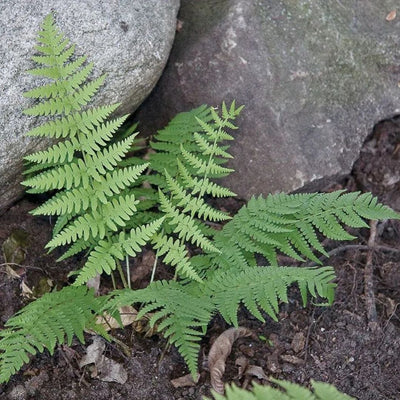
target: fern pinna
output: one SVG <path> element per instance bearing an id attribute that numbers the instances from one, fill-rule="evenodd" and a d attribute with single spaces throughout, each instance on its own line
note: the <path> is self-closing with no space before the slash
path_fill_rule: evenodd
<path id="1" fill-rule="evenodd" d="M 354 398 L 338 391 L 334 386 L 326 383 L 311 381 L 312 391 L 305 388 L 297 384 L 286 381 L 270 378 L 271 382 L 276 384 L 280 389 L 265 386 L 254 384 L 252 391 L 247 391 L 234 385 L 230 386 L 226 385 L 226 392 L 225 396 L 217 393 L 213 393 L 214 400 L 265 400 L 269 399 L 284 400 L 298 400 L 302 399 L 307 400 L 352 400 Z M 203 400 L 211 400 L 205 398 Z M 283 392 L 279 389 L 285 390 Z"/>
<path id="2" fill-rule="evenodd" d="M 93 69 L 93 64 L 85 64 L 86 57 L 74 57 L 75 48 L 55 26 L 52 14 L 45 18 L 38 40 L 40 45 L 35 48 L 40 55 L 32 57 L 39 67 L 28 72 L 47 79 L 51 82 L 25 93 L 25 97 L 39 99 L 37 104 L 25 110 L 25 114 L 36 116 L 46 116 L 54 118 L 29 131 L 28 135 L 59 139 L 58 143 L 24 158 L 33 165 L 27 172 L 35 175 L 23 181 L 29 192 L 37 193 L 58 190 L 56 194 L 32 213 L 58 216 L 53 238 L 46 246 L 51 250 L 62 245 L 70 245 L 69 249 L 60 259 L 65 258 L 89 248 L 89 258 L 77 278 L 78 285 L 103 272 L 109 273 L 119 266 L 119 262 L 126 254 L 134 255 L 157 230 L 161 224 L 162 220 L 125 232 L 127 222 L 137 210 L 138 199 L 127 188 L 135 182 L 146 168 L 147 164 L 123 167 L 117 167 L 134 143 L 135 134 L 116 142 L 112 142 L 114 134 L 128 116 L 106 120 L 118 108 L 117 104 L 93 108 L 86 107 L 103 83 L 105 75 L 89 82 L 88 78 Z M 103 256 L 105 263 L 97 262 Z"/>

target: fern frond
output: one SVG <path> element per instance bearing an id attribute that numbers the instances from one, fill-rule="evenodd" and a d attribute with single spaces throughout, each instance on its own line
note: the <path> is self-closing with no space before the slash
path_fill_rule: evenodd
<path id="1" fill-rule="evenodd" d="M 58 292 L 47 293 L 42 297 L 26 306 L 6 322 L 5 329 L 0 331 L 0 383 L 5 382 L 26 363 L 29 361 L 28 355 L 43 352 L 46 348 L 52 355 L 57 343 L 67 343 L 71 345 L 74 334 L 83 344 L 84 340 L 83 329 L 92 329 L 107 338 L 107 335 L 103 328 L 95 323 L 95 315 L 100 313 L 105 303 L 106 298 L 95 297 L 93 291 L 83 287 L 67 287 Z"/>
<path id="2" fill-rule="evenodd" d="M 198 354 L 200 347 L 200 341 L 205 332 L 212 315 L 212 303 L 205 298 L 199 298 L 188 293 L 181 285 L 176 282 L 170 281 L 158 281 L 151 284 L 146 288 L 141 290 L 131 290 L 117 291 L 113 293 L 114 297 L 107 306 L 115 310 L 122 306 L 137 303 L 142 303 L 146 304 L 138 314 L 137 319 L 141 318 L 146 312 L 153 312 L 154 314 L 150 321 L 150 326 L 158 325 L 158 331 L 163 331 L 165 337 L 169 339 L 170 343 L 175 345 L 186 362 L 192 375 L 196 375 Z"/>
<path id="3" fill-rule="evenodd" d="M 55 168 L 47 170 L 33 177 L 22 182 L 22 185 L 32 187 L 38 193 L 44 192 L 56 189 L 70 189 L 82 185 L 86 188 L 89 184 L 89 175 L 84 162 L 80 159 L 74 158 L 71 163 L 55 167 Z"/>
<path id="4" fill-rule="evenodd" d="M 354 400 L 356 399 L 338 391 L 334 386 L 326 383 L 311 381 L 313 391 L 307 389 L 297 384 L 294 384 L 286 381 L 269 378 L 272 382 L 280 386 L 284 391 L 268 386 L 263 386 L 255 383 L 251 392 L 233 385 L 226 385 L 225 390 L 226 391 L 225 396 L 217 393 L 213 392 L 213 396 L 214 400 L 297 400 Z"/>
<path id="5" fill-rule="evenodd" d="M 286 195 L 282 194 L 270 195 L 266 198 L 260 197 L 251 199 L 223 229 L 215 235 L 215 245 L 220 249 L 222 254 L 228 254 L 224 247 L 233 248 L 240 248 L 244 255 L 248 252 L 256 252 L 266 257 L 273 265 L 277 265 L 276 252 L 279 251 L 293 258 L 300 260 L 304 258 L 320 263 L 314 252 L 315 250 L 327 256 L 327 254 L 317 235 L 317 230 L 327 237 L 336 240 L 347 240 L 355 238 L 344 230 L 342 225 L 353 227 L 362 227 L 367 225 L 362 218 L 377 218 L 381 219 L 390 218 L 399 219 L 400 215 L 387 207 L 377 203 L 377 199 L 370 194 L 348 193 L 338 192 L 324 193 Z M 238 265 L 238 269 L 245 269 L 246 265 Z"/>
<path id="6" fill-rule="evenodd" d="M 265 322 L 260 310 L 265 311 L 272 319 L 277 320 L 278 307 L 279 301 L 287 302 L 287 291 L 289 286 L 296 282 L 299 286 L 304 304 L 307 302 L 307 293 L 311 293 L 313 297 L 319 296 L 327 299 L 330 304 L 333 300 L 333 290 L 335 286 L 332 282 L 335 276 L 333 268 L 329 267 L 312 268 L 278 267 L 256 267 L 248 268 L 244 271 L 237 273 L 235 268 L 217 273 L 206 284 L 205 293 L 209 294 L 217 309 L 228 323 L 238 326 L 237 315 L 238 308 L 241 302 L 260 321 Z"/>

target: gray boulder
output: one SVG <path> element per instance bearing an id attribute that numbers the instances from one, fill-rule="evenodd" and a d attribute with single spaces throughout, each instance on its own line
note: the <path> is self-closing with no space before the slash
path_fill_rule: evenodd
<path id="1" fill-rule="evenodd" d="M 95 63 L 95 74 L 107 73 L 106 83 L 95 100 L 95 105 L 108 104 L 118 102 L 122 103 L 119 114 L 132 113 L 150 92 L 159 78 L 167 60 L 174 38 L 179 0 L 126 0 L 106 2 L 99 2 L 94 0 L 80 1 L 76 0 L 34 1 L 0 0 L 0 61 L 1 65 L 0 84 L 1 89 L 0 106 L 0 213 L 23 192 L 23 188 L 18 184 L 21 180 L 21 158 L 26 154 L 44 146 L 43 141 L 26 139 L 23 135 L 37 123 L 36 119 L 22 116 L 22 110 L 30 105 L 30 101 L 22 97 L 22 93 L 37 85 L 37 80 L 24 72 L 34 66 L 29 57 L 33 56 L 36 34 L 44 18 L 50 11 L 54 11 L 57 25 L 73 43 L 77 43 L 77 53 L 87 55 L 89 60 Z"/>
<path id="2" fill-rule="evenodd" d="M 141 107 L 137 115 L 142 127 L 159 128 L 176 113 L 204 103 L 217 106 L 223 100 L 236 99 L 237 103 L 246 105 L 239 123 L 240 129 L 232 149 L 235 158 L 230 165 L 237 171 L 224 182 L 242 197 L 249 198 L 252 194 L 282 191 L 290 192 L 306 185 L 313 189 L 333 178 L 349 172 L 364 140 L 378 121 L 400 112 L 400 90 L 398 84 L 400 77 L 400 17 L 388 22 L 385 16 L 398 5 L 395 1 L 366 1 L 346 0 L 335 1 L 315 0 L 308 1 L 183 0 L 178 18 L 183 22 L 182 29 L 177 34 L 168 64 L 154 92 Z"/>

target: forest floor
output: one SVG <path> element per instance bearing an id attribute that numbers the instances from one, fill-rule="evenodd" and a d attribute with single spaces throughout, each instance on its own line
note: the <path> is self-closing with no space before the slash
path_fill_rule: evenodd
<path id="1" fill-rule="evenodd" d="M 239 314 L 240 325 L 251 329 L 259 339 L 243 338 L 236 341 L 227 362 L 224 381 L 247 387 L 253 382 L 268 383 L 259 377 L 249 376 L 240 377 L 237 365 L 245 359 L 249 364 L 261 367 L 266 375 L 307 385 L 311 379 L 332 383 L 342 391 L 361 400 L 400 400 L 400 221 L 387 221 L 377 225 L 373 251 L 369 249 L 370 231 L 365 229 L 351 231 L 358 239 L 352 242 L 325 242 L 332 255 L 325 263 L 334 267 L 337 275 L 337 290 L 333 307 L 322 307 L 310 304 L 303 308 L 297 288 L 290 288 L 289 304 L 282 304 L 278 323 L 269 319 L 263 324 L 243 310 Z M 52 357 L 46 352 L 36 356 L 5 385 L 0 385 L 0 399 L 19 400 L 26 399 L 93 400 L 130 399 L 145 400 L 202 399 L 203 395 L 210 395 L 210 380 L 206 359 L 211 343 L 228 327 L 221 317 L 213 318 L 203 342 L 199 361 L 200 379 L 196 385 L 175 388 L 170 381 L 189 372 L 175 348 L 168 349 L 163 338 L 155 334 L 147 338 L 128 327 L 124 330 L 116 330 L 113 334 L 130 348 L 131 356 L 126 356 L 116 344 L 106 344 L 105 355 L 121 363 L 128 374 L 128 381 L 123 384 L 102 381 L 90 365 L 80 368 L 79 362 L 94 338 L 87 334 L 87 346 L 74 341 L 71 346 L 59 346 Z M 24 198 L 0 217 L 0 244 L 17 242 L 13 256 L 19 265 L 12 265 L 15 275 L 11 276 L 5 265 L 4 254 L 0 254 L 0 329 L 8 318 L 29 301 L 29 288 L 37 297 L 54 285 L 62 286 L 68 283 L 68 273 L 79 266 L 79 258 L 56 263 L 57 254 L 45 254 L 44 245 L 50 240 L 52 225 L 49 219 L 33 217 L 27 212 L 37 206 L 31 198 Z M 364 146 L 351 174 L 326 190 L 341 189 L 370 191 L 386 204 L 400 212 L 400 121 L 392 120 L 378 124 Z M 145 285 L 149 278 L 149 267 L 153 254 L 148 249 L 135 261 L 132 269 L 137 287 Z M 376 317 L 371 312 L 371 296 L 365 296 L 364 282 L 368 257 L 373 265 L 373 303 L 376 307 Z M 234 213 L 239 204 L 229 203 L 224 206 Z"/>

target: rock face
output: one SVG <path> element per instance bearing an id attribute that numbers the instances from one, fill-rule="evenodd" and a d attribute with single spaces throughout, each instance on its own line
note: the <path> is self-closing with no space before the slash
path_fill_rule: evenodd
<path id="1" fill-rule="evenodd" d="M 400 90 L 398 84 L 400 77 L 400 17 L 388 22 L 384 17 L 395 8 L 396 1 L 366 1 L 346 0 L 330 2 L 323 0 L 276 1 L 218 0 L 183 0 L 178 18 L 183 22 L 182 30 L 177 34 L 168 64 L 154 92 L 136 114 L 143 127 L 159 128 L 176 113 L 204 103 L 217 106 L 224 99 L 229 101 L 233 99 L 246 106 L 239 122 L 240 130 L 232 149 L 235 159 L 230 165 L 237 170 L 225 183 L 242 197 L 249 198 L 252 194 L 294 190 L 314 182 L 314 190 L 325 179 L 349 172 L 364 140 L 378 121 L 392 116 L 400 111 Z"/>
<path id="2" fill-rule="evenodd" d="M 22 116 L 22 110 L 30 105 L 29 100 L 22 98 L 22 93 L 37 85 L 37 80 L 24 72 L 34 67 L 30 59 L 34 52 L 36 34 L 45 16 L 51 11 L 55 12 L 56 25 L 77 47 L 76 54 L 86 54 L 89 60 L 94 62 L 96 75 L 107 73 L 106 83 L 95 100 L 96 105 L 122 102 L 119 114 L 132 113 L 149 93 L 159 78 L 167 60 L 172 44 L 176 27 L 176 17 L 179 7 L 179 0 L 127 0 L 104 2 L 89 0 L 83 2 L 75 0 L 67 1 L 60 0 L 35 2 L 27 1 L 8 0 L 1 2 L 0 13 L 0 56 L 1 64 L 0 85 L 1 89 L 0 108 L 0 212 L 21 194 L 23 189 L 19 184 L 21 177 L 21 157 L 35 149 L 40 149 L 43 143 L 26 139 L 22 136 L 37 123 L 36 119 Z"/>

